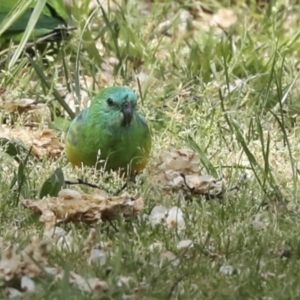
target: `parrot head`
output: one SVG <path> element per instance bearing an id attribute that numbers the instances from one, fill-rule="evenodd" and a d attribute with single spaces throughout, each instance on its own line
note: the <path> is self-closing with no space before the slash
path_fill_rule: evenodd
<path id="1" fill-rule="evenodd" d="M 104 89 L 97 95 L 93 101 L 91 107 L 93 111 L 96 106 L 96 111 L 100 111 L 105 115 L 109 116 L 110 120 L 119 121 L 122 127 L 126 127 L 130 125 L 136 111 L 137 100 L 137 96 L 132 90 L 127 87 L 117 86 L 109 87 Z"/>

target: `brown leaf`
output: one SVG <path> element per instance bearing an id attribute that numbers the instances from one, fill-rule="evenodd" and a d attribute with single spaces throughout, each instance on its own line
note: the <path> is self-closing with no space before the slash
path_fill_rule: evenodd
<path id="1" fill-rule="evenodd" d="M 167 152 L 163 152 L 160 154 L 160 158 L 163 163 L 159 166 L 159 169 L 164 170 L 170 170 L 179 171 L 185 173 L 195 173 L 199 172 L 199 164 L 200 162 L 198 153 L 196 153 L 193 151 L 189 149 L 172 149 L 171 151 Z"/>
<path id="2" fill-rule="evenodd" d="M 9 128 L 3 125 L 2 125 L 0 129 L 0 137 L 11 139 L 18 139 L 23 140 L 24 144 L 28 146 L 28 148 L 32 147 L 32 153 L 40 159 L 46 156 L 50 158 L 56 158 L 60 156 L 64 148 L 63 144 L 60 142 L 58 137 L 55 132 L 49 129 L 39 130 L 32 130 L 24 128 Z"/>
<path id="3" fill-rule="evenodd" d="M 23 201 L 24 206 L 30 209 L 37 214 L 41 214 L 40 221 L 44 223 L 47 229 L 52 228 L 56 225 L 63 223 L 74 222 L 81 222 L 89 224 L 97 222 L 100 220 L 114 220 L 122 217 L 129 218 L 134 216 L 143 209 L 143 198 L 138 196 L 133 197 L 126 193 L 120 196 L 108 196 L 105 191 L 98 190 L 91 194 L 87 194 L 69 189 L 60 190 L 58 197 L 49 197 L 38 201 L 29 199 Z"/>
<path id="4" fill-rule="evenodd" d="M 194 175 L 189 175 L 185 176 L 186 180 L 186 182 L 189 188 L 193 189 L 193 192 L 199 194 L 203 194 L 207 195 L 208 194 L 212 196 L 216 196 L 221 194 L 222 192 L 222 188 L 223 184 L 222 180 L 216 180 L 213 176 L 207 175 L 202 175 L 192 174 Z"/>
<path id="5" fill-rule="evenodd" d="M 235 13 L 232 10 L 228 9 L 219 9 L 217 13 L 213 15 L 212 22 L 213 25 L 216 25 L 224 29 L 227 29 L 237 22 L 237 17 Z"/>
<path id="6" fill-rule="evenodd" d="M 160 160 L 162 161 L 158 166 L 159 171 L 155 176 L 153 182 L 158 185 L 164 190 L 172 190 L 187 189 L 187 188 L 195 194 L 200 194 L 204 195 L 217 196 L 222 192 L 223 184 L 223 180 L 218 180 L 209 175 L 200 175 L 200 163 L 199 154 L 189 149 L 173 149 L 168 152 L 165 151 L 160 154 Z"/>
<path id="7" fill-rule="evenodd" d="M 48 259 L 51 249 L 50 241 L 41 240 L 37 237 L 33 237 L 30 243 L 24 248 L 18 249 L 16 243 L 4 243 L 2 238 L 0 238 L 1 243 L 0 244 L 1 257 L 0 264 L 0 278 L 2 285 L 6 286 L 5 292 L 10 295 L 21 295 L 20 291 L 24 293 L 35 291 L 35 284 L 32 279 L 39 277 L 43 278 L 45 274 L 44 271 L 53 276 L 53 281 L 59 281 L 65 279 L 65 271 L 58 267 L 50 267 L 48 263 Z M 85 278 L 71 271 L 70 273 L 69 280 L 71 284 L 83 291 L 99 294 L 108 289 L 108 284 L 98 278 Z"/>
<path id="8" fill-rule="evenodd" d="M 0 262 L 0 277 L 6 281 L 10 281 L 14 278 L 20 278 L 24 276 L 34 277 L 40 275 L 41 270 L 38 266 L 34 261 L 38 263 L 43 265 L 47 265 L 47 257 L 51 249 L 50 243 L 44 241 L 40 241 L 36 236 L 27 247 L 23 250 L 19 252 L 16 246 L 11 244 L 1 249 L 2 255 Z"/>
<path id="9" fill-rule="evenodd" d="M 40 107 L 36 101 L 32 99 L 26 98 L 22 98 L 20 99 L 16 99 L 8 101 L 1 101 L 0 104 L 0 108 L 10 113 L 15 112 L 19 112 L 17 113 L 21 114 L 27 111 L 36 109 Z"/>

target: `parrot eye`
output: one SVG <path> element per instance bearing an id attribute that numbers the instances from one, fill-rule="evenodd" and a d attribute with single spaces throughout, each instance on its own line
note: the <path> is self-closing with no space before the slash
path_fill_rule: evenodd
<path id="1" fill-rule="evenodd" d="M 110 105 L 110 107 L 114 105 L 114 101 L 110 98 L 109 97 L 106 101 L 108 105 L 109 107 Z"/>

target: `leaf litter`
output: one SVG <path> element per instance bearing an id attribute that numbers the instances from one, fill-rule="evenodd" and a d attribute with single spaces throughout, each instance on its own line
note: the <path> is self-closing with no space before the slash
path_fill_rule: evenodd
<path id="1" fill-rule="evenodd" d="M 50 240 L 41 240 L 36 236 L 24 247 L 20 247 L 18 244 L 7 242 L 2 238 L 0 240 L 1 258 L 0 263 L 0 279 L 7 295 L 11 298 L 17 295 L 21 295 L 27 292 L 36 292 L 36 285 L 34 280 L 38 278 L 50 278 L 54 282 L 65 280 L 65 270 L 58 266 L 51 266 L 48 260 L 53 246 Z M 88 278 L 86 279 L 71 270 L 68 278 L 69 282 L 76 288 L 84 292 L 99 294 L 108 290 L 108 285 L 106 281 L 103 281 L 98 278 Z"/>
<path id="2" fill-rule="evenodd" d="M 135 217 L 137 213 L 143 210 L 144 206 L 144 202 L 142 196 L 132 196 L 127 193 L 124 193 L 119 196 L 109 196 L 104 190 L 96 190 L 90 194 L 70 189 L 64 189 L 59 192 L 58 197 L 45 197 L 41 200 L 38 201 L 30 199 L 23 200 L 23 205 L 32 211 L 36 214 L 41 215 L 40 220 L 45 226 L 45 230 L 52 230 L 57 225 L 70 222 L 92 224 L 101 221 L 109 221 L 121 218 L 129 219 Z"/>
<path id="3" fill-rule="evenodd" d="M 126 192 L 118 196 L 111 196 L 104 190 L 97 189 L 90 193 L 86 193 L 71 189 L 62 189 L 56 197 L 45 196 L 42 200 L 26 199 L 22 201 L 23 205 L 34 213 L 40 216 L 40 220 L 45 226 L 45 235 L 51 235 L 57 226 L 70 222 L 79 223 L 92 224 L 105 221 L 111 221 L 122 218 L 128 220 L 134 219 L 144 208 L 144 198 L 138 195 L 132 196 Z M 201 175 L 199 154 L 189 149 L 172 149 L 169 151 L 163 151 L 160 155 L 161 162 L 156 169 L 158 171 L 151 182 L 160 187 L 163 191 L 172 192 L 176 192 L 181 191 L 196 194 L 214 196 L 222 194 L 223 188 L 223 181 L 216 179 L 209 175 Z M 184 214 L 180 207 L 175 206 L 168 208 L 161 205 L 155 205 L 149 216 L 149 221 L 152 227 L 162 224 L 166 225 L 170 229 L 175 229 L 179 232 L 184 231 L 185 225 Z M 68 236 L 62 236 L 60 243 L 68 248 Z M 95 251 L 92 260 L 101 260 L 102 253 Z"/>
<path id="4" fill-rule="evenodd" d="M 74 242 L 72 230 L 68 233 L 60 231 L 58 225 L 70 222 L 91 224 L 123 218 L 127 220 L 131 220 L 144 210 L 144 199 L 140 196 L 132 196 L 127 193 L 117 196 L 109 196 L 105 191 L 98 189 L 90 194 L 70 189 L 62 189 L 59 193 L 57 197 L 45 197 L 38 201 L 31 199 L 24 199 L 22 204 L 36 214 L 40 215 L 40 221 L 45 224 L 44 237 L 53 237 L 55 232 L 57 233 L 56 243 L 56 247 L 61 250 L 65 249 L 70 251 L 74 250 Z M 165 151 L 160 154 L 161 162 L 158 168 L 159 172 L 154 179 L 155 184 L 159 184 L 164 189 L 173 191 L 186 190 L 187 183 L 194 188 L 199 193 L 205 194 L 216 188 L 214 185 L 209 183 L 208 175 L 200 175 L 200 164 L 199 155 L 190 149 L 171 149 L 169 152 Z M 184 232 L 185 226 L 184 213 L 180 207 L 174 206 L 167 208 L 163 206 L 155 206 L 149 216 L 149 221 L 152 226 L 163 225 L 171 230 L 175 229 L 177 233 Z M 113 255 L 112 246 L 110 242 L 103 243 L 98 241 L 95 229 L 92 229 L 87 239 L 85 240 L 82 254 L 87 257 L 87 264 L 105 266 L 109 256 Z M 79 289 L 90 292 L 96 290 L 102 291 L 108 288 L 107 284 L 99 279 L 89 279 L 89 286 L 84 279 L 79 275 L 71 272 L 70 279 Z M 176 255 L 169 251 L 165 250 L 163 245 L 159 244 L 151 246 L 159 251 L 159 255 L 156 259 L 152 258 L 151 263 L 158 266 L 163 266 L 166 262 L 170 262 L 175 268 L 179 262 Z M 178 243 L 178 250 L 193 247 L 193 242 L 190 240 L 183 240 Z M 120 276 L 118 283 L 120 285 L 128 285 L 132 278 Z M 52 269 L 52 274 L 58 278 L 63 278 L 62 271 L 57 269 Z M 34 283 L 28 280 L 28 290 L 33 290 Z M 186 174 L 186 182 L 182 176 L 182 173 Z M 23 276 L 31 278 L 26 272 Z"/>
<path id="5" fill-rule="evenodd" d="M 41 159 L 45 157 L 56 159 L 61 156 L 64 147 L 56 133 L 50 129 L 36 130 L 32 130 L 28 128 L 10 128 L 4 125 L 1 125 L 0 130 L 0 138 L 6 138 L 10 140 L 19 140 L 23 142 L 31 151 L 37 158 Z"/>
<path id="6" fill-rule="evenodd" d="M 169 191 L 188 190 L 193 192 L 193 194 L 198 194 L 212 197 L 212 198 L 222 194 L 223 188 L 223 180 L 217 179 L 210 175 L 201 175 L 200 170 L 200 161 L 199 154 L 190 149 L 185 148 L 181 149 L 172 149 L 169 151 L 163 151 L 160 155 L 159 159 L 162 163 L 159 163 L 157 168 L 158 172 L 154 177 L 154 182 L 165 191 Z"/>

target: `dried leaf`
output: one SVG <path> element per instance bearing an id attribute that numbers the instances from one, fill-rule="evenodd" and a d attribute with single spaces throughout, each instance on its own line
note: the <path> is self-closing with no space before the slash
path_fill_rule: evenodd
<path id="1" fill-rule="evenodd" d="M 63 223 L 74 222 L 81 222 L 89 224 L 97 222 L 100 220 L 114 220 L 121 217 L 130 218 L 134 216 L 143 209 L 143 198 L 138 196 L 133 197 L 126 193 L 120 196 L 108 196 L 105 191 L 99 190 L 96 191 L 91 194 L 87 194 L 69 189 L 64 189 L 59 192 L 58 197 L 47 197 L 39 201 L 28 199 L 23 201 L 24 206 L 30 209 L 37 214 L 41 214 L 40 221 L 44 223 L 47 229 L 52 228 L 56 225 Z"/>
<path id="2" fill-rule="evenodd" d="M 11 244 L 6 247 L 1 249 L 2 255 L 0 262 L 0 279 L 3 279 L 5 281 L 9 281 L 15 278 L 20 278 L 23 276 L 28 276 L 31 278 L 40 275 L 41 269 L 37 266 L 36 262 L 43 265 L 47 265 L 47 257 L 51 249 L 50 243 L 43 241 L 41 241 L 37 238 L 33 238 L 30 244 L 23 250 L 19 252 L 16 246 Z"/>
<path id="3" fill-rule="evenodd" d="M 92 250 L 96 243 L 97 239 L 97 234 L 95 229 L 93 228 L 92 228 L 89 233 L 88 237 L 87 238 L 84 242 L 84 246 L 83 251 L 82 251 L 84 255 L 89 254 L 90 254 Z"/>
<path id="4" fill-rule="evenodd" d="M 213 177 L 209 175 L 199 175 L 193 174 L 195 175 L 189 175 L 185 176 L 186 183 L 190 189 L 192 189 L 194 194 L 200 194 L 213 196 L 217 196 L 221 194 L 223 188 L 223 184 L 222 180 L 219 179 L 217 180 Z"/>
<path id="5" fill-rule="evenodd" d="M 150 214 L 149 219 L 150 223 L 153 227 L 160 224 L 164 224 L 168 226 L 169 229 L 174 228 L 180 231 L 185 229 L 185 222 L 183 217 L 183 213 L 181 209 L 175 206 L 168 210 L 168 209 L 162 206 L 155 206 L 152 210 Z"/>
<path id="6" fill-rule="evenodd" d="M 41 240 L 37 237 L 33 237 L 30 243 L 24 249 L 18 249 L 17 245 L 12 243 L 4 243 L 2 238 L 0 238 L 0 250 L 1 254 L 0 267 L 0 279 L 6 287 L 6 294 L 11 298 L 15 296 L 20 296 L 27 292 L 36 292 L 36 284 L 33 279 L 40 277 L 45 278 L 45 272 L 53 276 L 53 281 L 65 280 L 65 271 L 58 267 L 50 267 L 47 260 L 51 250 L 50 242 Z M 69 278 L 71 284 L 83 291 L 98 294 L 108 289 L 108 284 L 98 278 L 85 278 L 71 271 Z"/>
<path id="7" fill-rule="evenodd" d="M 55 132 L 49 129 L 39 130 L 32 130 L 23 128 L 19 128 L 15 129 L 6 127 L 3 124 L 0 128 L 0 137 L 11 139 L 18 139 L 24 142 L 25 145 L 31 148 L 32 153 L 36 156 L 41 159 L 45 156 L 52 158 L 56 158 L 60 156 L 62 152 L 64 147 L 57 136 Z"/>
<path id="8" fill-rule="evenodd" d="M 161 224 L 161 223 L 165 222 L 165 220 L 167 212 L 167 208 L 166 208 L 163 206 L 155 206 L 152 210 L 149 217 L 150 224 L 154 227 L 157 225 Z"/>
<path id="9" fill-rule="evenodd" d="M 149 246 L 149 251 L 151 252 L 156 252 L 154 251 L 162 252 L 160 251 L 164 250 L 164 246 L 162 242 L 156 242 L 154 243 Z"/>
<path id="10" fill-rule="evenodd" d="M 17 112 L 20 114 L 24 113 L 25 112 L 43 107 L 45 110 L 45 106 L 47 105 L 41 103 L 37 103 L 35 100 L 26 98 L 22 98 L 24 99 L 11 99 L 8 101 L 0 101 L 0 108 L 7 112 L 11 113 L 13 112 Z"/>
<path id="11" fill-rule="evenodd" d="M 134 282 L 134 278 L 130 276 L 119 276 L 117 280 L 116 286 L 117 285 L 118 287 L 127 286 L 125 287 L 130 288 L 130 283 L 133 282 Z"/>
<path id="12" fill-rule="evenodd" d="M 189 149 L 171 149 L 171 151 L 167 152 L 162 152 L 159 157 L 162 162 L 163 162 L 159 167 L 159 169 L 164 170 L 169 170 L 178 171 L 186 174 L 195 173 L 199 172 L 200 168 L 199 167 L 200 160 L 199 159 L 199 155 L 193 151 Z"/>
<path id="13" fill-rule="evenodd" d="M 171 263 L 173 267 L 177 267 L 180 263 L 179 259 L 177 258 L 175 254 L 169 251 L 164 251 L 166 252 L 162 252 L 160 256 L 160 267 L 167 263 Z"/>
<path id="14" fill-rule="evenodd" d="M 90 292 L 95 291 L 100 293 L 105 291 L 108 290 L 108 284 L 104 281 L 99 280 L 101 279 L 96 278 L 92 278 L 86 279 L 79 275 L 73 272 L 71 272 L 70 275 L 70 282 L 74 284 L 76 286 L 81 290 L 86 292 Z"/>
<path id="15" fill-rule="evenodd" d="M 170 228 L 178 229 L 180 231 L 185 229 L 185 222 L 183 217 L 183 213 L 181 209 L 175 206 L 173 206 L 168 212 L 167 214 L 166 221 L 167 226 Z"/>
<path id="16" fill-rule="evenodd" d="M 227 29 L 237 22 L 237 17 L 235 13 L 232 10 L 228 9 L 219 9 L 217 13 L 213 15 L 212 20 L 212 25 L 216 25 L 224 29 Z"/>
<path id="17" fill-rule="evenodd" d="M 26 292 L 35 292 L 36 289 L 35 284 L 35 283 L 30 277 L 26 276 L 22 276 L 21 281 L 21 286 L 22 290 L 24 290 Z"/>
<path id="18" fill-rule="evenodd" d="M 6 294 L 9 299 L 19 299 L 19 296 L 20 298 L 23 294 L 18 290 L 13 288 L 8 287 L 7 289 L 6 287 Z"/>
<path id="19" fill-rule="evenodd" d="M 179 149 L 177 150 L 173 149 L 168 152 L 165 151 L 160 154 L 160 160 L 163 162 L 158 165 L 159 172 L 155 175 L 153 182 L 164 190 L 188 190 L 195 194 L 200 194 L 215 197 L 223 193 L 223 181 L 215 178 L 210 175 L 200 175 L 200 159 L 197 153 L 189 149 Z M 155 216 L 159 219 L 158 215 Z"/>
<path id="20" fill-rule="evenodd" d="M 88 258 L 88 263 L 89 265 L 93 265 L 97 264 L 102 266 L 105 265 L 107 258 L 107 253 L 105 251 L 98 249 L 92 249 L 90 255 L 89 260 Z"/>
<path id="21" fill-rule="evenodd" d="M 78 250 L 78 246 L 77 243 L 74 242 L 73 232 L 71 230 L 68 234 L 59 237 L 56 243 L 57 248 L 61 250 L 64 249 L 64 250 L 73 251 L 73 252 Z M 47 229 L 44 233 L 44 237 L 46 235 L 47 237 L 47 232 L 49 232 Z"/>
<path id="22" fill-rule="evenodd" d="M 178 242 L 177 247 L 177 248 L 181 250 L 182 249 L 193 248 L 194 246 L 194 244 L 192 240 L 186 239 L 187 240 L 182 240 Z"/>

